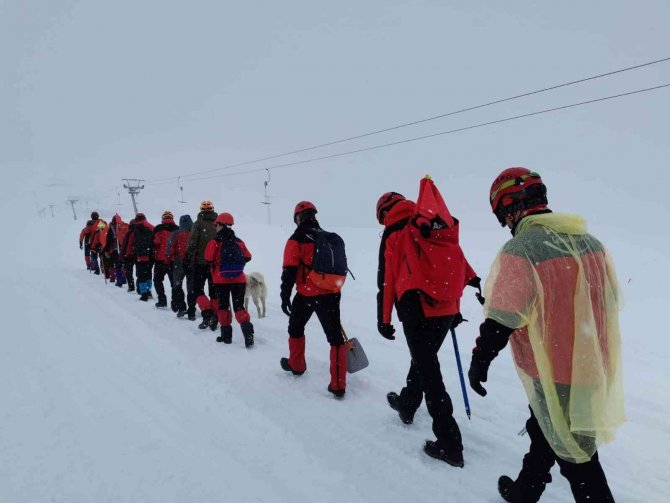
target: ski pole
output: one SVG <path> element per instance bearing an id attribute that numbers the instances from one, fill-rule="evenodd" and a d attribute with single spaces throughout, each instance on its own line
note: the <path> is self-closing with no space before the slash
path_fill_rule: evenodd
<path id="1" fill-rule="evenodd" d="M 457 365 L 459 376 L 461 388 L 465 406 L 466 413 L 469 419 L 471 419 L 471 412 L 467 392 L 464 379 L 460 356 L 458 346 L 456 335 L 454 328 L 450 328 L 453 343 Z"/>

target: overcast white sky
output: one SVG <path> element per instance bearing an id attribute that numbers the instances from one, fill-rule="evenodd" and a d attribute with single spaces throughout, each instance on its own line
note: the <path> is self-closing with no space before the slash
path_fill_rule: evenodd
<path id="1" fill-rule="evenodd" d="M 667 0 L 623 1 L 502 2 L 494 0 L 448 2 L 440 0 L 248 1 L 195 0 L 187 2 L 148 0 L 0 0 L 0 138 L 0 165 L 31 210 L 51 202 L 62 204 L 67 194 L 92 197 L 92 204 L 113 209 L 121 177 L 156 179 L 225 166 L 341 138 L 656 59 L 670 56 L 670 5 Z M 416 195 L 420 175 L 432 172 L 457 215 L 491 218 L 487 206 L 488 189 L 494 174 L 511 165 L 526 165 L 545 176 L 554 208 L 581 212 L 596 221 L 611 218 L 613 210 L 624 225 L 636 225 L 631 209 L 640 208 L 652 216 L 649 233 L 659 221 L 667 224 L 670 88 L 646 94 L 342 158 L 273 171 L 270 184 L 275 222 L 289 220 L 293 203 L 310 198 L 321 208 L 321 218 L 334 224 L 373 225 L 376 197 L 389 189 Z M 249 166 L 255 168 L 373 145 L 670 82 L 670 62 L 617 76 L 300 155 Z M 207 198 L 248 220 L 265 219 L 262 197 L 264 173 L 184 183 L 187 211 L 195 213 L 197 201 Z M 177 183 L 146 187 L 140 202 L 155 212 L 168 207 L 179 214 Z M 126 219 L 130 216 L 127 194 L 122 194 Z"/>

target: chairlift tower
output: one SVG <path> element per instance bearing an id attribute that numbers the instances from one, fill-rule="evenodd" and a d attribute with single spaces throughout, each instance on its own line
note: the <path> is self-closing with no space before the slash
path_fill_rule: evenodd
<path id="1" fill-rule="evenodd" d="M 75 198 L 68 198 L 67 200 L 71 205 L 73 213 L 74 219 L 75 220 L 77 220 L 77 217 L 75 209 L 75 203 L 79 201 Z"/>
<path id="2" fill-rule="evenodd" d="M 270 173 L 269 169 L 266 169 L 267 174 L 267 178 L 264 182 L 264 200 L 260 203 L 265 205 L 267 209 L 267 213 L 268 225 L 271 225 L 271 212 L 270 207 L 272 203 L 269 201 L 269 197 L 267 193 L 267 188 L 270 181 Z"/>
<path id="3" fill-rule="evenodd" d="M 123 187 L 127 189 L 131 197 L 135 214 L 139 213 L 136 204 L 135 196 L 139 194 L 144 187 L 143 182 L 146 180 L 136 179 L 123 179 L 124 181 Z"/>
<path id="4" fill-rule="evenodd" d="M 180 182 L 180 178 L 179 176 L 177 181 L 180 191 L 180 199 L 177 201 L 180 203 L 185 204 L 186 202 L 183 197 L 183 187 Z"/>
<path id="5" fill-rule="evenodd" d="M 51 211 L 51 215 L 53 219 L 55 217 L 54 212 L 54 208 L 55 204 L 51 203 L 48 205 Z"/>

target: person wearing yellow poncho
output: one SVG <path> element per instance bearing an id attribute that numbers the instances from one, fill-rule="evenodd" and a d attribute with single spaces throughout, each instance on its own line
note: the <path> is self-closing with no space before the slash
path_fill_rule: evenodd
<path id="1" fill-rule="evenodd" d="M 517 371 L 529 399 L 531 415 L 526 424 L 531 443 L 517 480 L 502 475 L 497 483 L 500 494 L 508 502 L 537 502 L 551 478 L 550 469 L 557 461 L 562 475 L 568 479 L 576 502 L 614 502 L 598 457 L 597 446 L 611 441 L 617 428 L 625 421 L 622 384 L 620 336 L 618 322 L 620 295 L 613 264 L 603 245 L 587 232 L 585 220 L 576 215 L 553 213 L 547 207 L 546 188 L 539 175 L 524 168 L 509 168 L 498 176 L 491 187 L 490 202 L 499 222 L 512 230 L 513 238 L 505 244 L 495 259 L 485 286 L 484 322 L 481 326 L 468 375 L 471 387 L 482 396 L 487 394 L 481 383 L 487 381 L 489 364 L 510 340 Z"/>

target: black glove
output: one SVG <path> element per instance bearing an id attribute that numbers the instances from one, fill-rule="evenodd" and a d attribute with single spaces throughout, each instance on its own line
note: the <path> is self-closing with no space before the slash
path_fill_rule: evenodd
<path id="1" fill-rule="evenodd" d="M 487 382 L 487 374 L 490 363 L 485 363 L 475 355 L 473 355 L 468 375 L 470 386 L 475 392 L 481 396 L 487 396 L 487 390 L 480 384 L 483 382 Z"/>
<path id="2" fill-rule="evenodd" d="M 83 249 L 83 244 L 81 243 L 79 244 L 80 250 Z"/>
<path id="3" fill-rule="evenodd" d="M 468 320 L 463 318 L 461 313 L 460 312 L 456 314 L 455 314 L 452 322 L 451 329 L 455 329 L 457 327 L 463 322 L 467 322 Z"/>
<path id="4" fill-rule="evenodd" d="M 393 334 L 395 333 L 395 329 L 392 324 L 386 323 L 378 323 L 378 332 L 385 338 L 389 340 L 395 340 L 395 336 Z"/>
<path id="5" fill-rule="evenodd" d="M 292 309 L 291 301 L 290 297 L 288 297 L 282 296 L 281 301 L 282 301 L 281 308 L 284 313 L 288 316 L 290 317 L 291 313 L 291 307 Z"/>

